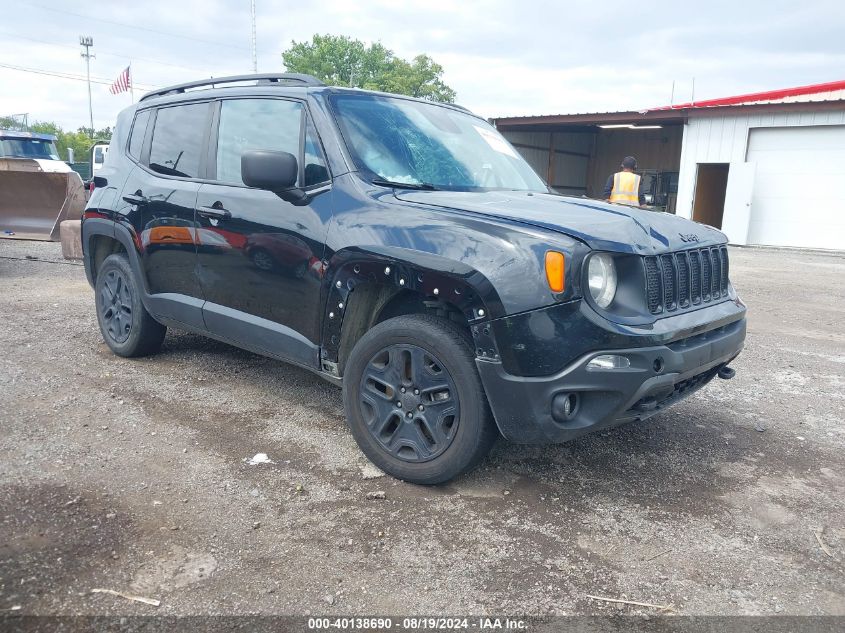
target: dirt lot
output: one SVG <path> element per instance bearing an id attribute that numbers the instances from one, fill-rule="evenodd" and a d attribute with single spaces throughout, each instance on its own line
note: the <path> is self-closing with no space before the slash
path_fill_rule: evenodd
<path id="1" fill-rule="evenodd" d="M 445 487 L 421 488 L 378 476 L 363 458 L 344 427 L 340 391 L 304 371 L 189 334 L 169 331 L 162 354 L 131 362 L 112 355 L 101 340 L 83 267 L 61 260 L 59 245 L 0 240 L 0 608 L 38 614 L 176 614 L 235 613 L 423 614 L 454 613 L 585 614 L 655 612 L 591 599 L 588 594 L 673 606 L 679 614 L 845 614 L 845 256 L 749 249 L 732 250 L 732 279 L 749 306 L 749 338 L 733 381 L 718 381 L 650 421 L 553 447 L 518 447 L 501 442 L 479 470 Z M 95 588 L 113 589 L 162 600 L 158 608 L 90 591 Z M 250 465 L 246 460 L 263 451 L 274 463 Z M 384 500 L 367 500 L 374 491 L 385 491 Z"/>

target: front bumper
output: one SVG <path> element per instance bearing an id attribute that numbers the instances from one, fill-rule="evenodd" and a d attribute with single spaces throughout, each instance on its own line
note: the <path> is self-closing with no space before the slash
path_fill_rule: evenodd
<path id="1" fill-rule="evenodd" d="M 743 309 L 738 319 L 698 334 L 663 344 L 638 347 L 594 350 L 583 355 L 559 372 L 546 376 L 520 376 L 509 374 L 501 363 L 480 358 L 476 361 L 494 416 L 501 432 L 507 439 L 519 443 L 557 443 L 566 441 L 587 433 L 632 421 L 645 419 L 702 387 L 741 352 L 746 334 L 746 322 Z M 587 369 L 587 363 L 597 356 L 606 354 L 625 356 L 630 360 L 630 367 L 622 369 Z M 555 398 L 566 394 L 577 394 L 571 415 L 564 419 Z"/>

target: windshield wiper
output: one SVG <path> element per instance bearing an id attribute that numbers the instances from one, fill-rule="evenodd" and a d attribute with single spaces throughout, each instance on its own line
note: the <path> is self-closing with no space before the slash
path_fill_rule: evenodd
<path id="1" fill-rule="evenodd" d="M 371 182 L 376 185 L 399 188 L 418 190 L 436 190 L 436 187 L 430 183 L 410 183 L 394 181 L 380 178 L 374 178 Z"/>

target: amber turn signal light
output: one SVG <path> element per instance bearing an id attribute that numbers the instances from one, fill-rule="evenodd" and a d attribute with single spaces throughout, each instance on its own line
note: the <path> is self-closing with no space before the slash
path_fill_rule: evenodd
<path id="1" fill-rule="evenodd" d="M 547 251 L 545 255 L 545 269 L 547 281 L 550 288 L 553 292 L 558 293 L 563 292 L 565 287 L 564 280 L 565 269 L 564 256 L 562 253 L 554 251 Z"/>

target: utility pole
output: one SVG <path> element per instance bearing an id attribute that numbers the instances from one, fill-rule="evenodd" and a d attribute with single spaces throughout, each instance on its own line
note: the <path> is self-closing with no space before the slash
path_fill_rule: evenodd
<path id="1" fill-rule="evenodd" d="M 255 0 L 251 0 L 251 22 L 252 60 L 253 72 L 257 73 L 257 63 L 256 40 L 256 13 Z"/>
<path id="2" fill-rule="evenodd" d="M 89 111 L 90 134 L 92 139 L 94 135 L 93 113 L 92 106 L 92 100 L 90 76 L 90 58 L 96 58 L 94 54 L 90 53 L 90 49 L 93 45 L 93 38 L 90 36 L 80 36 L 79 41 L 80 45 L 85 48 L 84 52 L 81 52 L 81 57 L 85 58 L 86 62 L 86 70 L 88 89 Z"/>

